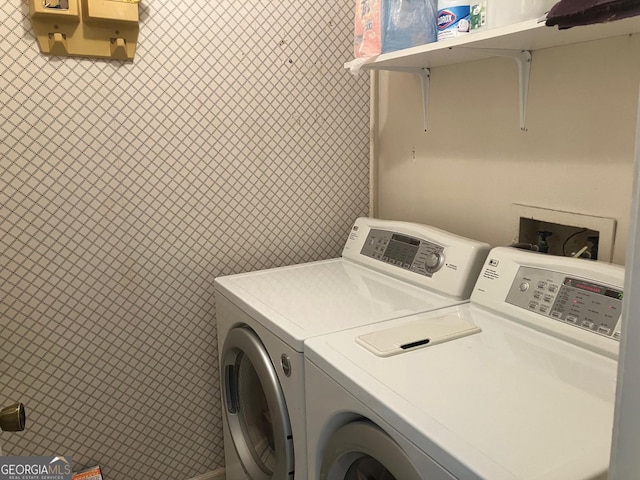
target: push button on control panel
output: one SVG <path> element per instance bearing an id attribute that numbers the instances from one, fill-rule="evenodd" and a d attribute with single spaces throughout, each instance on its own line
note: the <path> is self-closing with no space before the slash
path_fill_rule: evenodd
<path id="1" fill-rule="evenodd" d="M 572 323 L 576 323 L 578 319 L 576 316 L 572 315 L 567 315 L 565 319 L 567 322 Z"/>

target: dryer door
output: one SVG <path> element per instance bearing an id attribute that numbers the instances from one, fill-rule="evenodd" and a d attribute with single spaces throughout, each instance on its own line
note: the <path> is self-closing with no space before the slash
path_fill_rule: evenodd
<path id="1" fill-rule="evenodd" d="M 320 478 L 324 480 L 358 480 L 362 479 L 381 480 L 423 480 L 405 452 L 381 429 L 366 421 L 357 421 L 345 425 L 337 430 L 330 438 L 324 452 Z"/>
<path id="2" fill-rule="evenodd" d="M 242 327 L 232 329 L 227 336 L 223 347 L 222 358 L 222 382 L 224 406 L 223 410 L 236 451 L 250 480 L 293 479 L 294 463 L 294 455 L 291 429 L 285 401 L 275 370 L 268 353 L 258 337 L 251 329 Z"/>

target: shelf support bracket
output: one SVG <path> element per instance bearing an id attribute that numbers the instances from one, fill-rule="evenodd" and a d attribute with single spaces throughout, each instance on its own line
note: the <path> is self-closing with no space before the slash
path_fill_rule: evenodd
<path id="1" fill-rule="evenodd" d="M 520 129 L 523 133 L 527 131 L 525 123 L 529 84 L 532 56 L 531 51 L 525 50 L 497 49 L 490 49 L 467 47 L 477 52 L 493 56 L 506 57 L 514 60 L 517 65 L 519 77 L 519 96 L 520 118 Z"/>
<path id="2" fill-rule="evenodd" d="M 424 132 L 427 132 L 428 119 L 429 101 L 430 77 L 430 68 L 392 67 L 385 67 L 380 69 L 383 70 L 392 71 L 415 74 L 419 77 L 421 84 L 423 108 L 423 126 Z"/>

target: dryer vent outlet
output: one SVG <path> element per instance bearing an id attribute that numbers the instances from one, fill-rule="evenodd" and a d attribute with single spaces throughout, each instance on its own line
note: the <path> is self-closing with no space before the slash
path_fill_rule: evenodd
<path id="1" fill-rule="evenodd" d="M 543 253 L 560 256 L 574 256 L 587 259 L 611 262 L 612 258 L 612 250 L 616 223 L 614 219 L 546 209 L 521 205 L 515 205 L 518 211 L 517 242 L 518 246 L 531 249 Z"/>

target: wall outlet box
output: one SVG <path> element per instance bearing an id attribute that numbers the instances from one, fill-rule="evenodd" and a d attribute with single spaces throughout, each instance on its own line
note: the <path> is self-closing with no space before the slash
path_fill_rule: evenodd
<path id="1" fill-rule="evenodd" d="M 514 218 L 514 243 L 523 243 L 536 245 L 543 244 L 549 254 L 563 256 L 571 256 L 582 251 L 581 257 L 610 262 L 613 256 L 613 247 L 615 238 L 616 220 L 611 218 L 587 215 L 581 213 L 569 212 L 519 204 L 513 204 Z"/>

